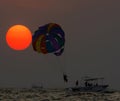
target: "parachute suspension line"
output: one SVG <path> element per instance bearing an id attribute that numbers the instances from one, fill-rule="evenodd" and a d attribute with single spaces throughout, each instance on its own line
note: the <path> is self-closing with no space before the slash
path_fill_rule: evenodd
<path id="1" fill-rule="evenodd" d="M 56 61 L 58 62 L 56 62 L 59 69 L 59 71 L 61 74 L 61 76 L 63 80 L 65 85 L 68 86 L 65 84 L 69 82 L 69 77 L 67 69 L 66 58 L 66 52 L 64 50 L 64 53 L 60 56 L 56 58 Z"/>
<path id="2" fill-rule="evenodd" d="M 64 69 L 62 63 L 60 59 L 60 56 L 55 56 L 56 58 L 55 57 L 56 65 L 57 69 L 58 67 L 58 72 L 63 73 L 64 71 Z"/>
<path id="3" fill-rule="evenodd" d="M 58 69 L 59 74 L 60 73 L 62 78 L 65 83 L 67 83 L 69 81 L 64 79 L 66 78 L 67 80 L 68 77 L 66 69 L 66 59 L 65 52 L 60 56 L 56 56 L 55 60 L 56 62 L 56 66 Z"/>
<path id="4" fill-rule="evenodd" d="M 64 49 L 63 58 L 63 66 L 64 68 L 63 75 L 66 75 L 67 81 L 66 83 L 66 80 L 64 80 L 66 84 L 67 83 L 69 82 L 69 77 L 67 69 L 66 56 L 66 51 Z M 65 46 L 64 47 L 65 49 Z"/>

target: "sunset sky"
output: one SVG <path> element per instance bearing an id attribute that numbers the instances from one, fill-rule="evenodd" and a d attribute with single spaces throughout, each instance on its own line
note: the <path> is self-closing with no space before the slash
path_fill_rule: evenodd
<path id="1" fill-rule="evenodd" d="M 62 76 L 63 72 L 67 73 L 69 77 L 69 84 L 73 86 L 76 79 L 80 80 L 83 76 L 101 77 L 105 77 L 105 81 L 110 84 L 110 87 L 120 89 L 120 79 L 119 81 L 120 73 L 120 39 L 119 41 L 120 33 L 120 0 L 41 0 L 1 0 L 0 3 L 0 63 L 0 87 L 29 87 L 33 84 L 38 84 L 36 85 L 42 84 L 46 87 L 65 87 Z M 8 29 L 13 25 L 18 24 L 22 24 L 26 26 L 30 29 L 33 34 L 36 29 L 40 26 L 51 22 L 57 23 L 64 28 L 66 41 L 64 54 L 60 57 L 56 57 L 56 56 L 52 54 L 42 55 L 44 54 L 39 54 L 33 51 L 32 45 L 24 51 L 15 51 L 9 48 L 6 43 L 5 36 Z"/>

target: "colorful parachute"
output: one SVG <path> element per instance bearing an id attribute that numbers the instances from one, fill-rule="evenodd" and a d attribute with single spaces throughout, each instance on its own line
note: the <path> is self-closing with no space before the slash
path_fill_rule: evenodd
<path id="1" fill-rule="evenodd" d="M 36 31 L 35 32 L 33 36 L 32 37 L 32 45 L 34 50 L 40 53 L 46 54 L 49 53 L 53 53 L 57 56 L 60 56 L 63 52 L 64 51 L 65 37 L 64 32 L 61 27 L 57 24 L 53 23 L 48 23 L 50 24 L 47 24 L 43 26 L 39 27 L 40 28 Z"/>

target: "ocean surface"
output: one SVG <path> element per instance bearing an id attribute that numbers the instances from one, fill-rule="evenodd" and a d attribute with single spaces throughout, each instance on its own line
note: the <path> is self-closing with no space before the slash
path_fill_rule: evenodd
<path id="1" fill-rule="evenodd" d="M 64 89 L 48 89 L 32 88 L 18 88 L 20 89 L 16 88 L 1 88 L 0 91 L 0 101 L 120 101 L 120 92 L 117 91 L 113 92 L 99 93 L 101 92 L 94 93 L 96 92 L 77 92 L 67 91 Z"/>

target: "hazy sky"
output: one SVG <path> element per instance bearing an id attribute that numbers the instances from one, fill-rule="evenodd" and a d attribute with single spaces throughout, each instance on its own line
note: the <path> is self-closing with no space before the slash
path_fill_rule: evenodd
<path id="1" fill-rule="evenodd" d="M 1 0 L 0 3 L 0 63 L 0 87 L 28 87 L 34 84 L 38 84 L 38 85 L 42 83 L 45 87 L 55 87 L 60 86 L 64 87 L 64 84 L 62 76 L 63 71 L 68 73 L 70 79 L 69 84 L 74 85 L 74 81 L 78 79 L 79 80 L 84 76 L 101 77 L 105 77 L 107 83 L 109 83 L 112 88 L 116 88 L 120 89 L 120 79 L 119 81 L 120 73 L 120 62 L 119 64 L 120 56 L 120 39 L 119 41 L 120 33 L 120 0 L 41 0 Z M 57 23 L 61 25 L 65 32 L 66 41 L 64 54 L 60 57 L 56 57 L 56 56 L 52 54 L 42 55 L 44 54 L 39 54 L 33 51 L 32 45 L 24 51 L 15 51 L 9 48 L 6 43 L 5 38 L 6 32 L 10 26 L 17 24 L 22 24 L 27 26 L 33 33 L 39 27 L 50 22 Z"/>

